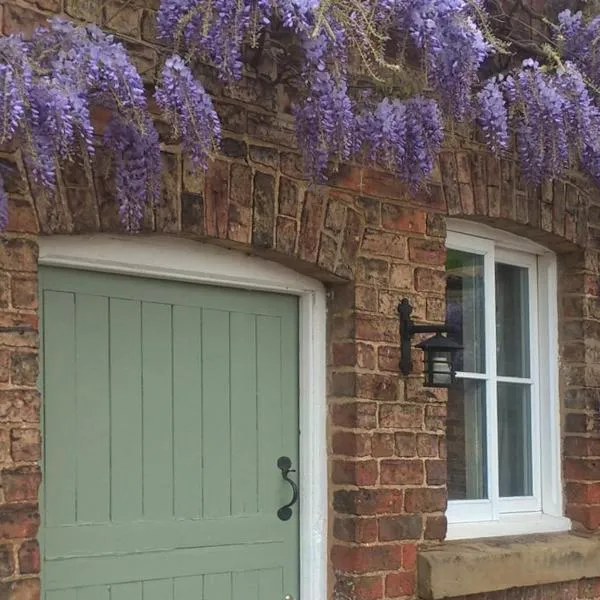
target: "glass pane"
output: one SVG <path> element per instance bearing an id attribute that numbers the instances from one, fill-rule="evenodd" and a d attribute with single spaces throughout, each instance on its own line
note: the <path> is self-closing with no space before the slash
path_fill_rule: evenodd
<path id="1" fill-rule="evenodd" d="M 461 371 L 481 373 L 485 371 L 485 325 L 484 278 L 484 263 L 483 256 L 454 250 L 448 250 L 446 266 L 446 323 L 450 330 L 449 336 L 464 347 L 457 358 L 457 370 Z"/>
<path id="2" fill-rule="evenodd" d="M 485 381 L 463 380 L 458 381 L 449 391 L 447 427 L 448 475 L 448 492 L 450 500 L 481 499 L 487 498 L 486 433 L 486 414 Z"/>
<path id="3" fill-rule="evenodd" d="M 530 386 L 526 384 L 498 383 L 498 420 L 499 484 L 501 497 L 529 496 L 533 494 L 532 477 L 531 414 Z"/>
<path id="4" fill-rule="evenodd" d="M 497 346 L 497 368 L 499 376 L 516 377 L 530 377 L 529 320 L 529 296 L 528 269 L 521 267 L 497 263 L 496 268 L 496 324 Z"/>

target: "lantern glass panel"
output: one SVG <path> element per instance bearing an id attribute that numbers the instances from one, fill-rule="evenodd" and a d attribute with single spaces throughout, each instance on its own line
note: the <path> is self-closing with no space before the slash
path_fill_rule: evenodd
<path id="1" fill-rule="evenodd" d="M 426 364 L 428 371 L 427 378 L 430 386 L 435 387 L 449 387 L 452 383 L 454 378 L 452 364 L 453 352 L 431 349 L 426 351 L 427 355 L 426 360 Z"/>

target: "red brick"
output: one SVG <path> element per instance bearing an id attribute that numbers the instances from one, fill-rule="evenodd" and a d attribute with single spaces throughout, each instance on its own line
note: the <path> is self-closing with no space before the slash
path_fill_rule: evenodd
<path id="1" fill-rule="evenodd" d="M 19 571 L 21 575 L 30 574 L 38 574 L 40 571 L 40 554 L 38 542 L 35 540 L 30 540 L 23 543 L 20 548 L 18 553 L 19 561 Z"/>
<path id="2" fill-rule="evenodd" d="M 35 423 L 39 422 L 39 417 L 40 399 L 39 392 L 30 390 L 3 390 L 0 396 L 0 420 L 5 421 L 20 422 L 31 422 Z"/>
<path id="3" fill-rule="evenodd" d="M 362 251 L 371 254 L 400 259 L 404 259 L 407 253 L 406 248 L 406 238 L 400 235 L 373 229 L 366 229 L 364 235 L 362 245 Z"/>
<path id="4" fill-rule="evenodd" d="M 398 346 L 380 346 L 378 350 L 378 365 L 380 370 L 394 372 L 399 372 L 400 350 Z"/>
<path id="5" fill-rule="evenodd" d="M 584 481 L 598 481 L 600 478 L 600 459 L 577 459 L 569 458 L 564 461 L 564 466 L 565 478 L 569 480 Z"/>
<path id="6" fill-rule="evenodd" d="M 23 538 L 34 538 L 37 534 L 39 523 L 39 516 L 38 509 L 36 504 L 21 504 L 17 505 L 5 505 L 0 508 L 0 538 L 14 539 Z"/>
<path id="7" fill-rule="evenodd" d="M 332 466 L 332 481 L 336 484 L 349 484 L 359 486 L 371 486 L 377 481 L 378 473 L 378 466 L 377 461 L 372 460 L 366 461 L 357 461 L 335 460 Z"/>
<path id="8" fill-rule="evenodd" d="M 564 443 L 564 455 L 571 457 L 600 457 L 600 438 L 596 437 L 594 438 L 574 437 L 570 436 L 565 438 Z"/>
<path id="9" fill-rule="evenodd" d="M 341 541 L 360 543 L 369 543 L 377 540 L 378 528 L 377 519 L 373 518 L 362 518 L 348 517 L 342 518 L 336 517 L 334 521 L 333 532 L 335 538 Z"/>
<path id="10" fill-rule="evenodd" d="M 10 271 L 28 271 L 33 272 L 37 269 L 38 247 L 36 243 L 32 241 L 18 238 L 6 240 L 0 247 L 0 267 Z"/>
<path id="11" fill-rule="evenodd" d="M 376 312 L 378 307 L 377 293 L 377 289 L 372 287 L 356 286 L 356 308 L 363 311 Z"/>
<path id="12" fill-rule="evenodd" d="M 334 454 L 349 456 L 354 456 L 358 457 L 368 455 L 371 451 L 371 442 L 370 437 L 366 434 L 360 434 L 352 432 L 338 431 L 333 434 L 332 441 L 332 449 Z"/>
<path id="13" fill-rule="evenodd" d="M 377 317 L 363 314 L 359 314 L 356 318 L 356 337 L 360 340 L 378 342 L 396 342 L 398 338 L 398 319 Z"/>
<path id="14" fill-rule="evenodd" d="M 420 292 L 432 292 L 442 294 L 445 292 L 446 282 L 445 273 L 441 271 L 424 268 L 415 268 L 415 288 Z"/>
<path id="15" fill-rule="evenodd" d="M 357 397 L 372 400 L 391 402 L 397 401 L 398 391 L 398 377 L 373 373 L 359 373 L 357 376 L 357 384 L 356 393 Z"/>
<path id="16" fill-rule="evenodd" d="M 423 425 L 423 407 L 411 404 L 384 404 L 379 407 L 379 424 L 382 428 L 405 429 L 420 429 Z"/>
<path id="17" fill-rule="evenodd" d="M 416 568 L 417 562 L 417 544 L 404 544 L 402 548 L 403 564 L 403 568 L 407 570 L 412 570 Z"/>
<path id="18" fill-rule="evenodd" d="M 331 409 L 332 413 L 332 420 L 333 424 L 343 427 L 354 428 L 371 429 L 377 427 L 377 404 L 366 402 L 353 402 L 342 404 L 334 404 Z"/>
<path id="19" fill-rule="evenodd" d="M 398 289 L 409 290 L 413 288 L 413 269 L 411 265 L 407 264 L 392 264 L 389 279 L 390 287 Z"/>
<path id="20" fill-rule="evenodd" d="M 15 351 L 12 355 L 11 360 L 11 383 L 15 385 L 23 385 L 33 387 L 36 385 L 38 374 L 38 357 L 36 353 L 28 352 L 19 352 Z M 0 374 L 1 372 L 1 363 L 0 365 Z"/>
<path id="21" fill-rule="evenodd" d="M 412 596 L 415 590 L 415 582 L 416 576 L 414 571 L 412 572 L 399 572 L 388 574 L 386 577 L 385 592 L 387 598 L 392 598 L 408 596 Z"/>
<path id="22" fill-rule="evenodd" d="M 336 569 L 340 569 L 346 572 L 355 573 L 367 573 L 377 571 L 393 570 L 401 567 L 402 561 L 402 554 L 401 547 L 385 545 L 386 546 L 361 546 L 357 547 L 335 546 L 332 548 L 331 555 L 332 566 Z"/>
<path id="23" fill-rule="evenodd" d="M 424 239 L 411 238 L 409 241 L 409 254 L 411 262 L 437 266 L 441 266 L 445 264 L 446 256 L 446 250 L 445 245 L 441 242 Z"/>
<path id="24" fill-rule="evenodd" d="M 0 383 L 7 383 L 9 380 L 9 368 L 10 354 L 8 350 L 4 350 L 0 349 Z"/>
<path id="25" fill-rule="evenodd" d="M 299 241 L 299 257 L 303 260 L 310 262 L 316 261 L 318 248 L 319 235 L 324 216 L 324 212 L 326 201 L 320 193 L 306 192 L 301 217 Z"/>
<path id="26" fill-rule="evenodd" d="M 389 457 L 394 455 L 395 447 L 393 434 L 389 433 L 374 433 L 371 441 L 372 451 L 372 456 L 377 457 Z"/>
<path id="27" fill-rule="evenodd" d="M 445 460 L 425 460 L 426 472 L 426 480 L 428 485 L 445 485 L 447 481 L 447 465 Z"/>
<path id="28" fill-rule="evenodd" d="M 356 363 L 358 367 L 372 370 L 376 369 L 377 358 L 375 357 L 377 356 L 375 347 L 369 344 L 361 343 L 357 343 L 356 348 Z"/>
<path id="29" fill-rule="evenodd" d="M 423 482 L 424 475 L 423 462 L 417 459 L 411 460 L 385 460 L 381 462 L 381 484 L 388 484 L 399 485 L 418 484 Z"/>
<path id="30" fill-rule="evenodd" d="M 357 351 L 355 342 L 341 342 L 332 344 L 332 364 L 337 367 L 344 366 L 356 366 L 356 360 Z"/>
<path id="31" fill-rule="evenodd" d="M 40 430 L 30 428 L 28 429 L 13 429 L 11 432 L 11 450 L 13 460 L 17 462 L 34 462 L 39 460 L 41 455 L 40 434 Z"/>
<path id="32" fill-rule="evenodd" d="M 600 504 L 600 483 L 597 482 L 593 483 L 583 483 L 567 482 L 566 487 L 566 495 L 569 502 L 576 504 Z"/>
<path id="33" fill-rule="evenodd" d="M 11 545 L 7 544 L 2 544 L 0 547 L 0 578 L 2 579 L 10 577 L 15 574 L 15 567 L 13 555 L 13 549 Z"/>
<path id="34" fill-rule="evenodd" d="M 39 600 L 40 596 L 40 583 L 38 579 L 25 579 L 27 580 L 16 581 L 9 583 L 0 584 L 0 598 L 6 598 L 6 600 Z"/>
<path id="35" fill-rule="evenodd" d="M 427 516 L 425 520 L 425 527 L 424 538 L 427 540 L 444 540 L 447 532 L 447 521 L 446 517 L 442 515 L 443 516 Z"/>
<path id="36" fill-rule="evenodd" d="M 378 519 L 379 531 L 378 536 L 380 541 L 384 542 L 395 541 L 400 541 L 413 539 L 417 540 L 421 538 L 423 528 L 421 517 L 417 515 L 396 515 Z"/>
<path id="37" fill-rule="evenodd" d="M 417 437 L 417 452 L 419 456 L 424 457 L 437 457 L 439 454 L 439 441 L 441 437 L 437 435 L 427 434 L 419 434 Z"/>
<path id="38" fill-rule="evenodd" d="M 26 278 L 13 275 L 11 288 L 12 296 L 12 304 L 14 308 L 36 309 L 38 305 L 37 300 L 37 281 L 32 278 Z"/>
<path id="39" fill-rule="evenodd" d="M 331 374 L 330 381 L 329 392 L 332 396 L 343 397 L 355 397 L 356 393 L 356 373 L 352 372 L 335 372 Z"/>
<path id="40" fill-rule="evenodd" d="M 445 488 L 416 488 L 406 490 L 406 500 L 405 498 L 406 511 L 410 513 L 426 513 L 440 511 L 445 511 L 447 503 L 447 493 Z"/>
<path id="41" fill-rule="evenodd" d="M 386 286 L 389 276 L 389 261 L 376 258 L 370 258 L 362 257 L 357 261 L 356 278 L 356 282 L 360 284 L 380 286 Z"/>
<path id="42" fill-rule="evenodd" d="M 376 575 L 373 576 L 349 577 L 345 576 L 336 582 L 335 589 L 333 597 L 342 599 L 350 598 L 364 600 L 382 600 L 384 592 L 384 576 Z"/>
<path id="43" fill-rule="evenodd" d="M 10 430 L 2 428 L 0 431 L 0 463 L 7 463 L 11 462 L 11 457 Z"/>
<path id="44" fill-rule="evenodd" d="M 416 438 L 415 433 L 405 432 L 399 432 L 395 434 L 395 442 L 396 454 L 401 457 L 415 457 L 417 453 Z"/>
<path id="45" fill-rule="evenodd" d="M 578 600 L 597 600 L 600 596 L 600 578 L 596 578 L 594 579 L 584 579 L 579 582 Z"/>
<path id="46" fill-rule="evenodd" d="M 426 233 L 426 212 L 424 211 L 401 207 L 394 204 L 383 203 L 382 208 L 382 224 L 384 229 L 389 229 L 397 231 L 416 233 Z"/>
<path id="47" fill-rule="evenodd" d="M 343 514 L 365 515 L 388 514 L 396 514 L 402 511 L 404 498 L 403 491 L 398 489 L 380 489 L 344 490 L 339 490 L 334 492 L 333 505 L 336 511 Z"/>
<path id="48" fill-rule="evenodd" d="M 2 471 L 2 486 L 4 493 L 5 500 L 8 502 L 33 501 L 37 499 L 38 493 L 38 489 L 41 479 L 41 474 L 38 467 L 20 467 L 13 469 L 6 469 Z"/>
<path id="49" fill-rule="evenodd" d="M 9 211 L 8 209 L 9 220 L 5 231 L 24 233 L 31 233 L 35 234 L 39 232 L 39 226 L 33 205 L 29 201 L 13 198 L 9 198 Z"/>
<path id="50" fill-rule="evenodd" d="M 581 506 L 567 505 L 566 513 L 568 517 L 588 530 L 593 531 L 600 529 L 600 505 L 590 506 Z"/>

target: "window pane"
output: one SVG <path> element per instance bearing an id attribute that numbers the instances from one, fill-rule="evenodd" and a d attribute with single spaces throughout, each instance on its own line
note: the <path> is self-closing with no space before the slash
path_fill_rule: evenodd
<path id="1" fill-rule="evenodd" d="M 485 342 L 484 265 L 483 256 L 454 250 L 448 250 L 446 268 L 447 277 L 446 282 L 446 323 L 452 329 L 448 336 L 462 345 L 464 349 L 457 358 L 458 371 L 485 373 Z"/>
<path id="2" fill-rule="evenodd" d="M 498 434 L 499 456 L 499 484 L 501 497 L 530 496 L 533 492 L 532 479 L 531 412 L 530 386 L 525 384 L 498 383 Z"/>
<path id="3" fill-rule="evenodd" d="M 485 381 L 458 380 L 454 387 L 449 390 L 447 429 L 448 472 L 448 492 L 450 500 L 481 499 L 487 498 L 486 435 L 486 416 Z"/>
<path id="4" fill-rule="evenodd" d="M 499 376 L 518 377 L 530 377 L 530 357 L 529 296 L 528 269 L 511 265 L 496 263 L 496 318 L 497 352 L 497 368 Z"/>

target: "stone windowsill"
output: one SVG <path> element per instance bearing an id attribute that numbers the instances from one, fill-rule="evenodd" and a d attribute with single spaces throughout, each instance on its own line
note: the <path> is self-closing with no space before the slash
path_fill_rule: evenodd
<path id="1" fill-rule="evenodd" d="M 418 574 L 419 596 L 426 600 L 435 600 L 515 588 L 578 580 L 582 578 L 600 577 L 600 537 L 579 535 L 572 533 L 557 533 L 540 535 L 448 542 L 420 551 L 418 559 Z"/>

